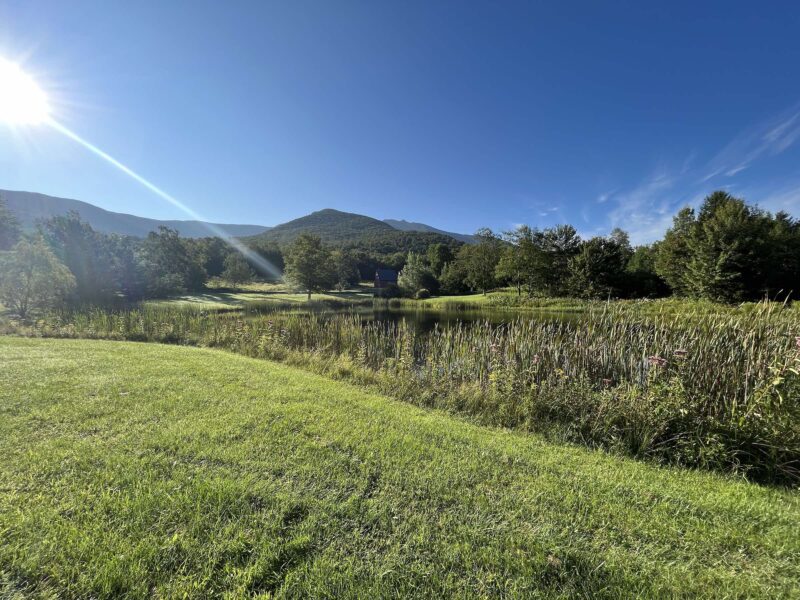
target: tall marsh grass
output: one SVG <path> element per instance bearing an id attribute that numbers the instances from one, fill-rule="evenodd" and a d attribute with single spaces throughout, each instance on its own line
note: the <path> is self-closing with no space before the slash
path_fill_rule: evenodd
<path id="1" fill-rule="evenodd" d="M 173 308 L 144 308 L 135 310 L 67 312 L 52 315 L 28 326 L 13 327 L 17 333 L 40 336 L 101 338 L 187 344 L 223 348 L 250 356 L 283 360 L 335 375 L 367 382 L 395 396 L 420 405 L 469 414 L 484 423 L 541 432 L 552 436 L 669 463 L 734 471 L 762 481 L 800 483 L 800 321 L 796 312 L 771 303 L 746 314 L 644 315 L 611 306 L 582 320 L 518 320 L 499 326 L 486 323 L 456 324 L 421 334 L 407 324 L 363 321 L 357 314 L 291 313 L 254 314 L 190 311 Z"/>

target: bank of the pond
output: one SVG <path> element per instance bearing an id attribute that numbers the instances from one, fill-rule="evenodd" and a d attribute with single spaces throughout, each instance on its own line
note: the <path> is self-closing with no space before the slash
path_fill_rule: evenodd
<path id="1" fill-rule="evenodd" d="M 734 471 L 762 481 L 797 483 L 800 478 L 800 353 L 798 320 L 769 304 L 756 316 L 715 315 L 700 319 L 677 316 L 644 318 L 625 312 L 604 311 L 582 320 L 542 319 L 517 320 L 498 326 L 488 323 L 458 323 L 424 332 L 408 322 L 364 321 L 359 314 L 276 313 L 244 317 L 238 314 L 159 309 L 71 312 L 10 329 L 20 334 L 47 337 L 83 337 L 162 342 L 223 348 L 249 356 L 285 361 L 335 377 L 350 379 L 409 402 L 472 416 L 481 423 L 521 429 L 662 462 Z"/>
<path id="2" fill-rule="evenodd" d="M 40 340 L 0 337 L 0 536 L 0 597 L 269 597 L 299 598 L 496 597 L 649 597 L 762 598 L 795 597 L 800 591 L 800 540 L 795 532 L 800 513 L 798 494 L 705 473 L 661 468 L 578 448 L 547 443 L 534 436 L 475 426 L 437 411 L 423 410 L 289 367 L 212 350 L 88 340 Z"/>

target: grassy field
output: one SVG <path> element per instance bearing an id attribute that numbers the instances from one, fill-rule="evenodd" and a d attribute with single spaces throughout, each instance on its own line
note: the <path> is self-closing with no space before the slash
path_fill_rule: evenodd
<path id="1" fill-rule="evenodd" d="M 419 332 L 413 323 L 363 322 L 363 314 L 310 312 L 275 303 L 269 313 L 263 303 L 245 307 L 245 312 L 193 311 L 173 306 L 117 311 L 61 311 L 32 323 L 0 322 L 0 331 L 35 337 L 85 338 L 156 342 L 227 349 L 250 357 L 277 360 L 361 385 L 368 384 L 375 391 L 428 408 L 438 408 L 472 416 L 481 424 L 515 428 L 659 462 L 738 473 L 763 483 L 800 484 L 800 405 L 793 400 L 800 396 L 800 322 L 779 304 L 763 305 L 758 313 L 743 315 L 640 315 L 616 304 L 582 319 L 515 319 L 501 327 L 483 322 L 460 324 Z"/>
<path id="2" fill-rule="evenodd" d="M 800 592 L 800 500 L 796 492 L 762 487 L 706 473 L 660 468 L 574 447 L 548 444 L 535 436 L 476 426 L 436 411 L 424 410 L 289 367 L 214 350 L 104 341 L 0 339 L 0 583 L 0 597 L 151 597 L 207 597 L 211 595 L 279 597 L 623 597 L 796 597 Z"/>
<path id="3" fill-rule="evenodd" d="M 432 310 L 448 310 L 499 309 L 529 311 L 550 311 L 568 313 L 574 312 L 581 313 L 602 310 L 610 304 L 617 309 L 639 314 L 694 314 L 699 315 L 734 314 L 747 314 L 758 311 L 760 302 L 747 302 L 735 305 L 727 305 L 709 301 L 680 298 L 639 299 L 625 300 L 616 299 L 609 302 L 602 300 L 588 300 L 572 297 L 530 297 L 524 293 L 520 295 L 513 288 L 503 288 L 483 294 L 477 293 L 447 296 L 436 296 L 422 300 L 400 299 L 390 301 L 399 307 Z M 791 312 L 797 312 L 797 307 L 786 307 Z"/>
<path id="4" fill-rule="evenodd" d="M 294 291 L 287 285 L 280 283 L 266 283 L 260 282 L 244 284 L 232 291 L 224 282 L 216 281 L 210 283 L 206 292 L 189 294 L 163 299 L 148 300 L 144 303 L 149 306 L 164 307 L 183 307 L 210 310 L 238 308 L 249 304 L 273 302 L 278 303 L 307 303 L 307 294 Z M 311 301 L 329 301 L 367 303 L 373 300 L 373 287 L 363 284 L 356 289 L 312 294 Z"/>

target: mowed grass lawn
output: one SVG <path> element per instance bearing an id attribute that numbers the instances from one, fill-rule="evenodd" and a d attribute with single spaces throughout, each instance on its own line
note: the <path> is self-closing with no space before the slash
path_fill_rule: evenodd
<path id="1" fill-rule="evenodd" d="M 222 283 L 218 281 L 211 283 L 207 292 L 182 295 L 164 299 L 146 300 L 145 305 L 159 307 L 182 307 L 212 310 L 234 308 L 240 308 L 244 305 L 257 302 L 296 303 L 306 303 L 308 299 L 307 294 L 293 291 L 289 286 L 281 283 L 249 283 L 241 285 L 235 292 Z M 363 284 L 356 288 L 342 291 L 330 291 L 326 293 L 312 293 L 311 301 L 372 302 L 374 288 L 368 284 Z"/>
<path id="2" fill-rule="evenodd" d="M 0 597 L 194 597 L 225 596 L 364 598 L 395 597 L 675 597 L 797 597 L 800 592 L 800 503 L 796 492 L 766 488 L 710 474 L 660 468 L 578 448 L 547 444 L 537 437 L 480 427 L 436 411 L 427 411 L 289 367 L 212 350 L 119 342 L 0 338 Z"/>

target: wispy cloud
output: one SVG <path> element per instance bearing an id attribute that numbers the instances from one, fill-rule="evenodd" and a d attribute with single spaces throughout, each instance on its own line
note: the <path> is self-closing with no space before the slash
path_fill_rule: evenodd
<path id="1" fill-rule="evenodd" d="M 759 124 L 741 133 L 723 148 L 708 164 L 701 182 L 705 182 L 720 175 L 732 176 L 746 169 L 759 159 L 780 154 L 800 140 L 800 107 L 796 106 L 773 118 Z"/>
<path id="2" fill-rule="evenodd" d="M 614 207 L 608 213 L 607 228 L 620 227 L 629 232 L 633 243 L 638 244 L 650 242 L 660 238 L 671 224 L 673 215 L 683 206 L 699 206 L 705 196 L 714 189 L 730 189 L 734 187 L 748 199 L 771 211 L 784 210 L 795 213 L 800 209 L 800 182 L 780 188 L 755 189 L 743 189 L 731 179 L 721 179 L 711 182 L 714 178 L 733 177 L 745 170 L 757 161 L 776 156 L 786 151 L 800 140 L 800 105 L 744 131 L 723 147 L 711 160 L 704 162 L 697 159 L 697 153 L 693 150 L 680 166 L 659 168 L 651 175 L 632 187 L 601 193 L 596 202 L 602 204 L 609 202 Z"/>
<path id="3" fill-rule="evenodd" d="M 619 190 L 616 187 L 615 189 L 599 194 L 596 201 L 601 204 L 606 202 Z"/>
<path id="4" fill-rule="evenodd" d="M 674 187 L 678 181 L 678 177 L 662 170 L 647 178 L 635 187 L 629 190 L 621 192 L 615 195 L 616 206 L 609 214 L 610 228 L 619 227 L 629 232 L 632 243 L 637 244 L 647 243 L 660 236 L 669 225 L 676 206 L 676 202 L 674 198 Z"/>
<path id="5" fill-rule="evenodd" d="M 796 181 L 786 185 L 769 190 L 748 190 L 745 196 L 748 197 L 752 196 L 759 199 L 758 205 L 762 208 L 772 212 L 786 211 L 795 214 L 800 210 L 800 181 Z"/>
<path id="6" fill-rule="evenodd" d="M 539 210 L 538 214 L 542 217 L 546 217 L 552 214 L 556 213 L 561 209 L 557 206 L 550 206 L 552 207 L 548 207 L 540 209 Z"/>

